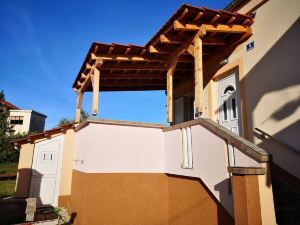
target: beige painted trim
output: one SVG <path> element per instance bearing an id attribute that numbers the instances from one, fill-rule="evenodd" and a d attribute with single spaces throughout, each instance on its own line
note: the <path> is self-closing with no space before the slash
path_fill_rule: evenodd
<path id="1" fill-rule="evenodd" d="M 243 58 L 239 58 L 224 66 L 217 71 L 213 77 L 211 82 L 213 82 L 211 85 L 209 97 L 211 97 L 208 102 L 212 102 L 212 107 L 210 111 L 211 117 L 215 121 L 218 115 L 217 111 L 217 107 L 218 108 L 216 100 L 216 82 L 225 77 L 230 75 L 232 72 L 237 70 L 239 75 L 240 96 L 241 114 L 242 134 L 244 138 L 249 139 L 250 136 L 248 126 L 247 106 L 246 99 L 246 93 L 244 81 L 245 74 L 244 73 L 244 62 Z"/>

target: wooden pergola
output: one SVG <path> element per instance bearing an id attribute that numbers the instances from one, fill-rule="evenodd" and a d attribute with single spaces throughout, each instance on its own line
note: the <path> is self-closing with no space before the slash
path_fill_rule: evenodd
<path id="1" fill-rule="evenodd" d="M 74 89 L 77 93 L 77 100 L 76 121 L 80 121 L 80 114 L 82 99 L 84 92 L 93 92 L 92 115 L 98 115 L 98 105 L 99 91 L 127 91 L 150 90 L 166 90 L 167 94 L 167 119 L 169 123 L 173 122 L 173 86 L 181 83 L 188 79 L 194 79 L 195 83 L 194 89 L 195 93 L 194 111 L 197 118 L 203 111 L 203 61 L 207 58 L 238 45 L 248 39 L 252 34 L 251 25 L 253 22 L 253 18 L 245 15 L 218 10 L 214 10 L 202 7 L 201 8 L 188 5 L 182 5 L 175 13 L 152 38 L 145 46 L 113 44 L 93 43 L 77 76 L 73 86 Z"/>

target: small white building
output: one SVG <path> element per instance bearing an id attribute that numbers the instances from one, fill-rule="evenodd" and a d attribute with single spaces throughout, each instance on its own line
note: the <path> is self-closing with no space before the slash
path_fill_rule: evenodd
<path id="1" fill-rule="evenodd" d="M 16 133 L 31 132 L 40 132 L 44 131 L 45 121 L 47 117 L 46 115 L 40 113 L 33 110 L 25 110 L 21 109 L 9 102 L 4 100 L 0 100 L 0 112 L 5 111 L 9 111 L 9 117 L 8 119 L 10 124 L 13 125 L 13 129 L 14 129 Z"/>
<path id="2" fill-rule="evenodd" d="M 40 113 L 33 110 L 9 110 L 10 114 L 9 118 L 10 124 L 14 125 L 13 129 L 18 133 L 27 132 L 29 131 L 32 132 L 40 132 L 44 131 L 45 121 L 47 117 L 46 115 Z"/>

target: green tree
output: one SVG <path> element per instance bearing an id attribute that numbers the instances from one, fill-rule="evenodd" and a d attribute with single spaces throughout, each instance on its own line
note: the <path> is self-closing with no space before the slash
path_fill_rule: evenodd
<path id="1" fill-rule="evenodd" d="M 8 121 L 9 114 L 9 110 L 2 110 L 4 111 L 0 111 L 0 163 L 7 162 L 17 162 L 18 160 L 19 155 L 19 151 L 14 149 L 14 148 L 9 142 L 15 139 L 23 138 L 24 137 L 28 135 L 26 133 L 20 134 L 21 133 L 14 134 L 13 125 L 10 125 Z M 3 89 L 0 93 L 0 100 L 5 100 L 5 95 Z"/>
<path id="2" fill-rule="evenodd" d="M 75 122 L 75 121 L 74 117 L 73 119 L 66 117 L 62 117 L 59 121 L 57 125 L 55 126 L 57 127 L 61 126 Z M 81 109 L 80 119 L 80 123 L 81 122 L 85 120 L 90 117 L 89 113 L 83 109 Z"/>

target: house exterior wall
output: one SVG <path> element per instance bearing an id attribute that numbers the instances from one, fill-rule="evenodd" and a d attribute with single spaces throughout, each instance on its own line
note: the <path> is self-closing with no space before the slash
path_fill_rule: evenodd
<path id="1" fill-rule="evenodd" d="M 31 111 L 23 110 L 10 110 L 10 117 L 13 116 L 23 116 L 23 124 L 18 124 L 14 125 L 13 129 L 14 129 L 16 133 L 19 133 L 28 132 L 30 127 L 31 113 Z"/>
<path id="2" fill-rule="evenodd" d="M 45 117 L 41 115 L 36 113 L 33 111 L 31 115 L 30 121 L 30 125 L 29 130 L 31 131 L 40 132 L 44 131 L 45 123 Z"/>
<path id="3" fill-rule="evenodd" d="M 297 169 L 300 161 L 300 141 L 297 136 L 300 129 L 300 124 L 299 120 L 300 116 L 299 100 L 300 92 L 300 79 L 297 66 L 300 62 L 300 47 L 298 39 L 300 32 L 300 22 L 299 18 L 300 10 L 300 2 L 296 0 L 287 1 L 281 0 L 258 1 L 252 0 L 237 12 L 243 13 L 253 11 L 253 6 L 256 11 L 254 22 L 252 26 L 253 34 L 247 41 L 239 46 L 228 56 L 228 64 L 222 66 L 218 66 L 220 61 L 224 56 L 215 57 L 212 61 L 208 62 L 204 70 L 204 75 L 208 80 L 211 79 L 204 88 L 210 88 L 210 93 L 204 95 L 204 107 L 208 107 L 209 111 L 209 117 L 215 120 L 217 119 L 216 86 L 216 82 L 223 77 L 231 74 L 233 70 L 239 73 L 242 122 L 243 131 L 242 136 L 253 142 L 269 152 L 273 157 L 273 161 L 278 165 L 296 177 L 300 178 L 300 171 Z M 267 133 L 283 144 L 278 144 L 278 142 L 268 138 L 263 139 L 255 137 L 254 128 L 259 128 Z M 254 49 L 246 52 L 246 45 L 254 40 Z"/>
<path id="4" fill-rule="evenodd" d="M 32 110 L 9 110 L 10 114 L 10 118 L 12 116 L 23 116 L 23 124 L 18 124 L 14 125 L 13 129 L 18 133 L 29 132 L 27 131 L 42 132 L 44 129 L 46 116 L 42 114 L 36 112 Z"/>

